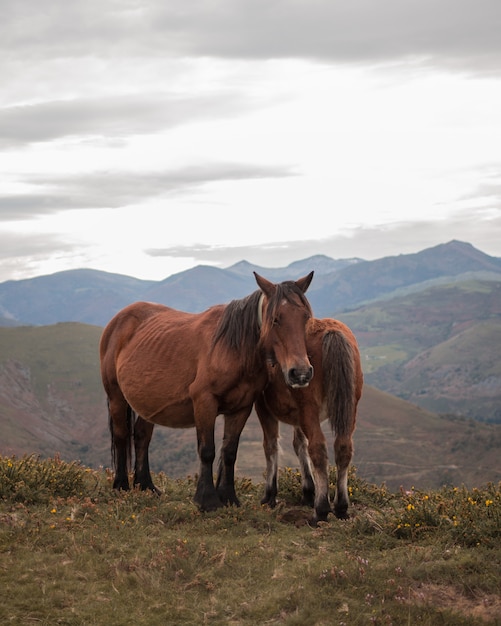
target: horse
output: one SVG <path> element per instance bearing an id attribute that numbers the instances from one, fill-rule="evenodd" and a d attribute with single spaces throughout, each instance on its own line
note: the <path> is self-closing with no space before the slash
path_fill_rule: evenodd
<path id="1" fill-rule="evenodd" d="M 276 507 L 279 421 L 290 424 L 294 427 L 293 447 L 299 459 L 302 476 L 303 503 L 314 507 L 313 523 L 326 520 L 331 508 L 329 496 L 328 459 L 326 441 L 320 423 L 328 418 L 334 434 L 334 452 L 337 471 L 337 481 L 334 499 L 334 512 L 337 518 L 348 518 L 349 497 L 348 490 L 348 471 L 353 455 L 353 445 L 352 436 L 355 429 L 357 408 L 362 392 L 363 380 L 359 349 L 354 335 L 346 325 L 335 319 L 312 319 L 307 324 L 306 335 L 307 351 L 316 374 L 307 388 L 292 388 L 287 385 L 281 372 L 272 366 L 269 373 L 270 382 L 256 402 L 256 411 L 263 430 L 263 444 L 267 466 L 266 474 L 265 493 L 261 503 Z"/>
<path id="2" fill-rule="evenodd" d="M 195 427 L 200 468 L 194 500 L 202 511 L 214 510 L 226 504 L 240 505 L 234 489 L 234 469 L 239 437 L 256 399 L 267 383 L 270 365 L 281 368 L 286 386 L 301 388 L 308 385 L 313 378 L 313 369 L 306 351 L 306 325 L 313 312 L 305 295 L 313 276 L 313 272 L 298 280 L 275 284 L 253 272 L 259 289 L 245 298 L 212 307 L 201 313 L 188 313 L 154 303 L 136 302 L 118 312 L 104 329 L 100 342 L 101 377 L 107 397 L 113 461 L 115 472 L 113 489 L 129 490 L 129 475 L 133 446 L 135 454 L 133 483 L 135 487 L 160 493 L 153 483 L 150 471 L 148 449 L 155 424 L 178 428 Z M 225 440 L 222 447 L 223 467 L 216 486 L 213 480 L 213 464 L 215 456 L 214 427 L 218 414 L 225 415 Z"/>

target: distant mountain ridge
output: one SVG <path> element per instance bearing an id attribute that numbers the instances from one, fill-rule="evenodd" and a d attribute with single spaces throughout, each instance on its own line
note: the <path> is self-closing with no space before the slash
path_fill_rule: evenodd
<path id="1" fill-rule="evenodd" d="M 88 269 L 72 270 L 30 279 L 0 283 L 0 326 L 25 325 L 42 325 L 73 321 L 104 326 L 114 314 L 129 303 L 139 300 L 150 300 L 183 310 L 194 312 L 202 311 L 215 304 L 243 297 L 256 289 L 253 270 L 276 282 L 301 277 L 313 269 L 316 275 L 307 294 L 317 317 L 336 316 L 341 312 L 384 297 L 403 289 L 415 290 L 420 284 L 456 278 L 463 274 L 501 276 L 501 259 L 487 255 L 467 243 L 452 241 L 415 254 L 392 256 L 368 262 L 357 258 L 336 260 L 324 255 L 318 255 L 292 263 L 284 268 L 265 268 L 242 261 L 226 269 L 202 265 L 168 277 L 161 281 L 142 280 L 127 276 Z"/>
<path id="2" fill-rule="evenodd" d="M 328 274 L 342 269 L 356 263 L 363 262 L 363 259 L 358 258 L 342 259 L 335 260 L 325 255 L 315 255 L 305 259 L 293 262 L 284 268 L 272 268 L 264 267 L 252 264 L 247 261 L 241 261 L 227 268 L 230 271 L 247 277 L 255 271 L 269 279 L 277 282 L 287 280 L 293 280 L 307 274 L 313 270 L 318 275 Z"/>

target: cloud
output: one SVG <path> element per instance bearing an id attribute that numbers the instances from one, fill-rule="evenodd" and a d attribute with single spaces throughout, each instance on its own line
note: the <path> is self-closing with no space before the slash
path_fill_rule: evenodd
<path id="1" fill-rule="evenodd" d="M 65 237 L 49 233 L 39 234 L 33 234 L 11 233 L 3 229 L 0 232 L 0 282 L 9 279 L 23 278 L 31 274 L 39 274 L 39 267 L 51 259 L 72 258 L 82 251 L 82 243 L 77 247 L 74 242 Z"/>
<path id="2" fill-rule="evenodd" d="M 265 267 L 280 267 L 317 254 L 324 254 L 336 259 L 353 258 L 357 257 L 367 260 L 371 260 L 394 255 L 396 250 L 401 254 L 410 254 L 455 239 L 471 243 L 484 252 L 495 256 L 499 246 L 498 235 L 501 230 L 501 214 L 494 217 L 472 221 L 468 212 L 459 212 L 449 220 L 434 221 L 430 220 L 402 222 L 386 225 L 363 227 L 347 230 L 343 233 L 320 239 L 310 240 L 306 239 L 284 242 L 270 242 L 266 245 L 252 246 L 212 246 L 199 243 L 188 246 L 173 246 L 165 248 L 151 248 L 143 251 L 151 257 L 192 258 L 195 264 L 211 264 L 226 267 L 243 260 Z"/>
<path id="3" fill-rule="evenodd" d="M 303 0 L 267 2 L 263 0 L 152 0 L 144 3 L 132 0 L 121 4 L 107 0 L 79 2 L 51 1 L 51 11 L 40 11 L 38 2 L 28 0 L 22 3 L 11 3 L 2 11 L 4 56 L 30 59 L 88 56 L 141 56 L 147 54 L 161 57 L 178 56 L 206 56 L 228 58 L 261 59 L 298 57 L 331 62 L 384 62 L 410 57 L 431 59 L 434 64 L 478 69 L 480 65 L 498 73 L 501 66 L 500 11 L 498 0 L 402 0 L 353 0 L 349 2 L 333 2 L 329 0 Z"/>
<path id="4" fill-rule="evenodd" d="M 81 209 L 118 208 L 146 201 L 156 197 L 182 194 L 213 182 L 287 177 L 297 175 L 293 169 L 287 166 L 272 166 L 245 164 L 217 163 L 218 164 L 196 165 L 176 170 L 155 171 L 151 172 L 129 171 L 96 172 L 71 175 L 59 175 L 49 174 L 26 177 L 22 182 L 34 191 L 0 196 L 0 221 L 8 221 L 31 218 L 66 210 Z"/>
<path id="5" fill-rule="evenodd" d="M 227 93 L 214 95 L 186 96 L 162 93 L 137 94 L 124 94 L 119 96 L 88 99 L 59 100 L 34 104 L 13 106 L 0 109 L 0 147 L 11 147 L 36 142 L 50 141 L 70 136 L 88 136 L 113 138 L 128 137 L 132 135 L 154 133 L 169 128 L 199 120 L 225 118 L 245 109 L 245 100 L 235 94 Z"/>

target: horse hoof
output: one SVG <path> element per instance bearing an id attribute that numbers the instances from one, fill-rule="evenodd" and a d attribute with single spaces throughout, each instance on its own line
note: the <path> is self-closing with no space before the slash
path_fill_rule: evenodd
<path id="1" fill-rule="evenodd" d="M 311 525 L 315 527 L 317 527 L 319 522 L 328 522 L 328 513 L 315 513 L 311 521 Z"/>
<path id="2" fill-rule="evenodd" d="M 276 507 L 277 503 L 275 498 L 265 496 L 261 499 L 260 504 L 263 505 L 267 505 L 272 509 Z"/>
<path id="3" fill-rule="evenodd" d="M 123 491 L 129 491 L 130 487 L 128 481 L 119 481 L 115 480 L 113 484 L 113 488 L 114 490 Z"/>
<path id="4" fill-rule="evenodd" d="M 203 512 L 209 512 L 214 511 L 224 506 L 223 502 L 216 496 L 215 497 L 200 499 L 194 498 L 194 502 L 199 508 Z"/>
<path id="5" fill-rule="evenodd" d="M 138 489 L 141 491 L 149 491 L 153 494 L 157 496 L 161 496 L 162 492 L 152 483 L 143 484 L 139 483 L 135 483 L 134 488 Z"/>
<path id="6" fill-rule="evenodd" d="M 230 492 L 226 493 L 223 491 L 218 490 L 217 492 L 219 499 L 223 505 L 228 506 L 233 506 L 240 507 L 240 502 L 238 498 L 234 492 L 230 493 Z"/>
<path id="7" fill-rule="evenodd" d="M 233 497 L 229 498 L 220 498 L 223 505 L 226 506 L 233 506 L 240 507 L 241 505 L 239 499 L 235 496 Z"/>
<path id="8" fill-rule="evenodd" d="M 335 508 L 334 513 L 337 519 L 344 520 L 346 520 L 350 518 L 350 516 L 347 511 L 347 509 L 337 510 Z"/>
<path id="9" fill-rule="evenodd" d="M 223 503 L 219 502 L 215 502 L 213 503 L 209 503 L 198 505 L 201 511 L 204 512 L 210 512 L 215 511 L 223 507 Z"/>
<path id="10" fill-rule="evenodd" d="M 314 507 L 315 498 L 315 494 L 314 490 L 303 490 L 302 498 L 301 501 L 301 505 L 304 506 L 308 506 L 312 508 Z"/>

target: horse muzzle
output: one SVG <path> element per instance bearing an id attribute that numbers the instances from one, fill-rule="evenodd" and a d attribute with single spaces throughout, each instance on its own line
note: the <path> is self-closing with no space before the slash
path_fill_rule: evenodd
<path id="1" fill-rule="evenodd" d="M 285 372 L 284 375 L 286 382 L 290 387 L 295 388 L 302 388 L 308 386 L 313 376 L 314 371 L 312 365 L 302 368 L 292 368 Z"/>

